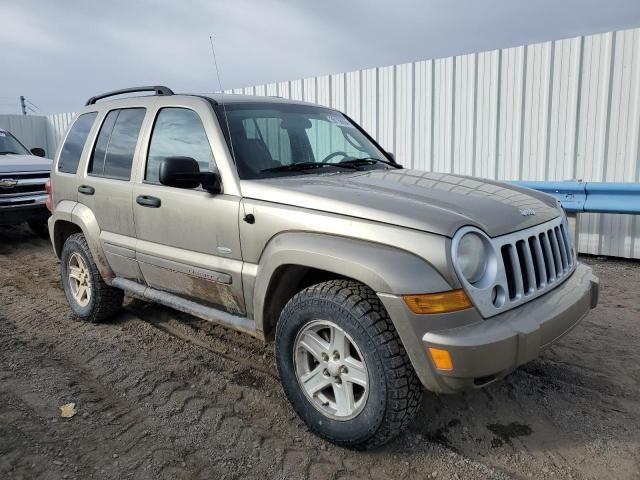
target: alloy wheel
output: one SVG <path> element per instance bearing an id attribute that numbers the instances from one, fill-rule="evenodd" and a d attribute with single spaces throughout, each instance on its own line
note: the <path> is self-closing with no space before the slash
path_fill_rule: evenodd
<path id="1" fill-rule="evenodd" d="M 92 291 L 90 272 L 85 261 L 79 253 L 75 252 L 69 256 L 67 267 L 67 273 L 71 294 L 80 307 L 84 307 L 90 303 Z"/>
<path id="2" fill-rule="evenodd" d="M 331 321 L 323 320 L 315 320 L 304 326 L 298 334 L 294 343 L 294 360 L 296 376 L 300 385 L 306 396 L 315 408 L 328 417 L 342 421 L 354 418 L 361 412 L 366 404 L 369 388 L 369 379 L 366 364 L 360 350 L 351 337 L 340 327 Z"/>

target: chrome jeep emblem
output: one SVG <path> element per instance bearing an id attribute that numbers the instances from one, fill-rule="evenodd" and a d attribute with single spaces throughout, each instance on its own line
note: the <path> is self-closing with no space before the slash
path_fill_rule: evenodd
<path id="1" fill-rule="evenodd" d="M 526 209 L 520 209 L 520 212 L 522 216 L 531 216 L 535 215 L 535 210 L 530 208 Z"/>
<path id="2" fill-rule="evenodd" d="M 18 181 L 13 179 L 8 178 L 6 179 L 0 179 L 0 188 L 11 188 L 15 187 L 18 183 Z"/>

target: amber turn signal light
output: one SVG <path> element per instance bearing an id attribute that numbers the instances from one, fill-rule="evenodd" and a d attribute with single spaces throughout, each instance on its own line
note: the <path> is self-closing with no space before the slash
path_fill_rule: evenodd
<path id="1" fill-rule="evenodd" d="M 404 301 L 412 312 L 418 314 L 429 314 L 453 312 L 470 308 L 472 305 L 468 297 L 462 289 L 444 292 L 425 294 L 407 295 L 403 296 Z"/>
<path id="2" fill-rule="evenodd" d="M 449 371 L 453 369 L 451 357 L 448 351 L 446 350 L 430 347 L 428 349 L 432 359 L 435 365 L 438 370 L 442 370 Z"/>

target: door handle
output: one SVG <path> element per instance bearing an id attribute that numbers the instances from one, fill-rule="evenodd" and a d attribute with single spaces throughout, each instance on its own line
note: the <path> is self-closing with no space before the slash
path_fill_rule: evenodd
<path id="1" fill-rule="evenodd" d="M 95 191 L 94 187 L 86 185 L 80 185 L 82 186 L 78 187 L 78 192 L 79 192 L 86 195 L 92 195 L 96 192 Z"/>
<path id="2" fill-rule="evenodd" d="M 159 198 L 151 196 L 144 195 L 141 195 L 137 196 L 136 201 L 139 205 L 146 207 L 155 208 L 157 208 L 161 206 L 161 201 Z"/>

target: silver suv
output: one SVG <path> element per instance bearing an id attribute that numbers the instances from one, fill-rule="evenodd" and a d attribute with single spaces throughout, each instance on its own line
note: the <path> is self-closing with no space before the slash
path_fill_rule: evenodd
<path id="1" fill-rule="evenodd" d="M 0 225 L 12 225 L 27 222 L 31 228 L 37 235 L 48 238 L 47 221 L 49 214 L 46 205 L 49 176 L 52 163 L 50 159 L 45 158 L 45 151 L 41 148 L 33 148 L 29 150 L 14 136 L 9 131 L 0 129 Z"/>
<path id="2" fill-rule="evenodd" d="M 330 108 L 276 98 L 227 95 L 179 95 L 159 85 L 116 91 L 90 99 L 74 121 L 57 156 L 51 179 L 53 213 L 48 225 L 54 250 L 61 262 L 62 284 L 71 309 L 80 319 L 95 322 L 111 318 L 121 307 L 124 293 L 157 302 L 275 343 L 278 370 L 286 396 L 311 430 L 339 445 L 363 448 L 381 445 L 405 429 L 419 405 L 423 387 L 435 393 L 450 393 L 486 386 L 533 358 L 575 326 L 597 303 L 598 281 L 587 266 L 579 265 L 565 214 L 553 198 L 539 192 L 468 177 L 404 169 L 348 116 Z M 98 101 L 107 97 L 150 90 L 157 95 Z"/>

